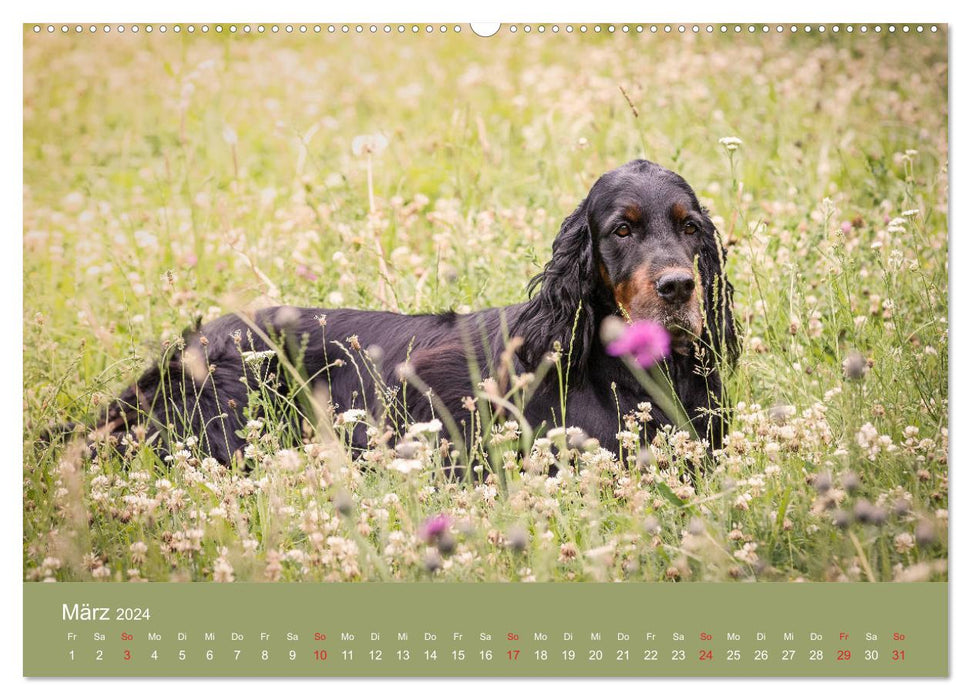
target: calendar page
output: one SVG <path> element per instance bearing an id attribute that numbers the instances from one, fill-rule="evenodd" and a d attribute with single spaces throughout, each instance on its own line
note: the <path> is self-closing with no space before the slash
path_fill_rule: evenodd
<path id="1" fill-rule="evenodd" d="M 23 675 L 35 677 L 947 677 L 949 556 L 948 25 L 941 23 L 616 23 L 28 23 L 23 26 Z"/>

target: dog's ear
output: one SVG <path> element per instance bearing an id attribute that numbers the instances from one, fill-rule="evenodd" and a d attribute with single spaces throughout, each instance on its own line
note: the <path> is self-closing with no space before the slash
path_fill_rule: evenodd
<path id="1" fill-rule="evenodd" d="M 553 349 L 555 341 L 559 341 L 564 364 L 569 356 L 573 376 L 581 378 L 588 358 L 595 331 L 595 321 L 592 303 L 596 290 L 596 280 L 593 243 L 588 220 L 588 206 L 586 198 L 564 221 L 552 245 L 552 256 L 542 272 L 531 280 L 529 287 L 530 296 L 538 286 L 540 291 L 524 306 L 522 315 L 512 324 L 512 333 L 524 339 L 519 355 L 529 370 L 537 367 L 546 353 Z"/>
<path id="2" fill-rule="evenodd" d="M 699 271 L 705 294 L 704 304 L 706 313 L 705 324 L 702 341 L 705 346 L 711 348 L 718 357 L 733 365 L 737 359 L 740 349 L 733 312 L 733 300 L 734 288 L 727 278 L 725 267 L 726 252 L 721 242 L 720 235 L 710 218 L 704 210 L 705 220 L 701 251 L 699 258 Z"/>

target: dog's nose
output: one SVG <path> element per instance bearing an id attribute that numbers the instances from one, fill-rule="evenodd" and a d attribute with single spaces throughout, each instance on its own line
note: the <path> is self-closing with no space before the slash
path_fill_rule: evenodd
<path id="1" fill-rule="evenodd" d="M 694 275 L 686 271 L 676 271 L 667 273 L 661 276 L 656 285 L 657 292 L 661 299 L 670 304 L 675 305 L 684 304 L 690 298 L 695 286 Z"/>

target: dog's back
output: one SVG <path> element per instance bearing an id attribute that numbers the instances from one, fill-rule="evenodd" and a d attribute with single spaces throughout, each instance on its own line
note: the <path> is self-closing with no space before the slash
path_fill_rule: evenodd
<path id="1" fill-rule="evenodd" d="M 399 427 L 409 420 L 425 420 L 435 412 L 431 400 L 419 387 L 456 388 L 436 399 L 452 411 L 464 395 L 474 394 L 473 379 L 497 348 L 489 347 L 501 331 L 500 310 L 492 309 L 468 315 L 449 313 L 411 316 L 387 312 L 281 306 L 261 310 L 252 316 L 229 314 L 188 333 L 113 401 L 95 425 L 91 438 L 119 443 L 140 435 L 164 448 L 189 436 L 197 437 L 204 451 L 226 465 L 245 445 L 244 430 L 248 420 L 270 418 L 300 432 L 302 420 L 317 421 L 316 412 L 363 410 L 374 419 Z M 411 372 L 415 390 L 402 394 L 399 370 Z M 367 440 L 364 424 L 353 430 L 354 446 L 365 447 Z"/>

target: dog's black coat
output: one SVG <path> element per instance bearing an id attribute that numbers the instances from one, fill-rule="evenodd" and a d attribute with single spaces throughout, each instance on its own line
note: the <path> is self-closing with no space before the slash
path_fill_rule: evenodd
<path id="1" fill-rule="evenodd" d="M 405 315 L 380 311 L 280 307 L 261 310 L 251 317 L 229 314 L 185 335 L 185 348 L 171 352 L 112 403 L 98 424 L 104 435 L 124 436 L 136 424 L 172 437 L 197 435 L 204 450 L 224 464 L 245 444 L 238 433 L 246 422 L 247 387 L 241 380 L 245 372 L 251 387 L 258 376 L 275 375 L 282 394 L 294 386 L 294 374 L 282 366 L 278 356 L 247 363 L 241 354 L 283 348 L 282 356 L 315 386 L 325 386 L 337 412 L 366 407 L 377 419 L 387 418 L 369 363 L 357 348 L 381 348 L 372 358 L 384 385 L 401 388 L 398 366 L 407 361 L 414 374 L 458 420 L 469 415 L 461 400 L 476 393 L 468 358 L 473 357 L 475 379 L 500 375 L 499 358 L 511 337 L 522 338 L 514 359 L 518 373 L 534 371 L 559 340 L 564 368 L 570 358 L 567 424 L 579 426 L 607 448 L 617 452 L 618 417 L 650 399 L 620 359 L 607 355 L 597 329 L 622 304 L 635 319 L 659 314 L 691 326 L 692 310 L 679 299 L 677 309 L 659 294 L 669 270 L 694 270 L 702 289 L 699 320 L 694 343 L 683 342 L 665 364 L 676 392 L 699 434 L 719 446 L 724 428 L 720 410 L 722 387 L 715 360 L 733 362 L 738 348 L 732 312 L 732 289 L 723 272 L 724 253 L 713 224 L 684 179 L 653 163 L 639 159 L 606 174 L 596 182 L 586 199 L 566 218 L 553 244 L 551 259 L 529 287 L 539 292 L 523 303 L 465 314 Z M 550 371 L 526 405 L 525 416 L 533 427 L 561 425 L 561 402 L 555 371 Z M 411 387 L 406 395 L 410 420 L 427 420 L 438 413 L 429 398 Z M 366 439 L 362 425 L 354 433 L 354 442 L 363 447 Z M 655 407 L 655 424 L 671 422 Z M 390 417 L 393 428 L 401 428 L 401 414 Z"/>

